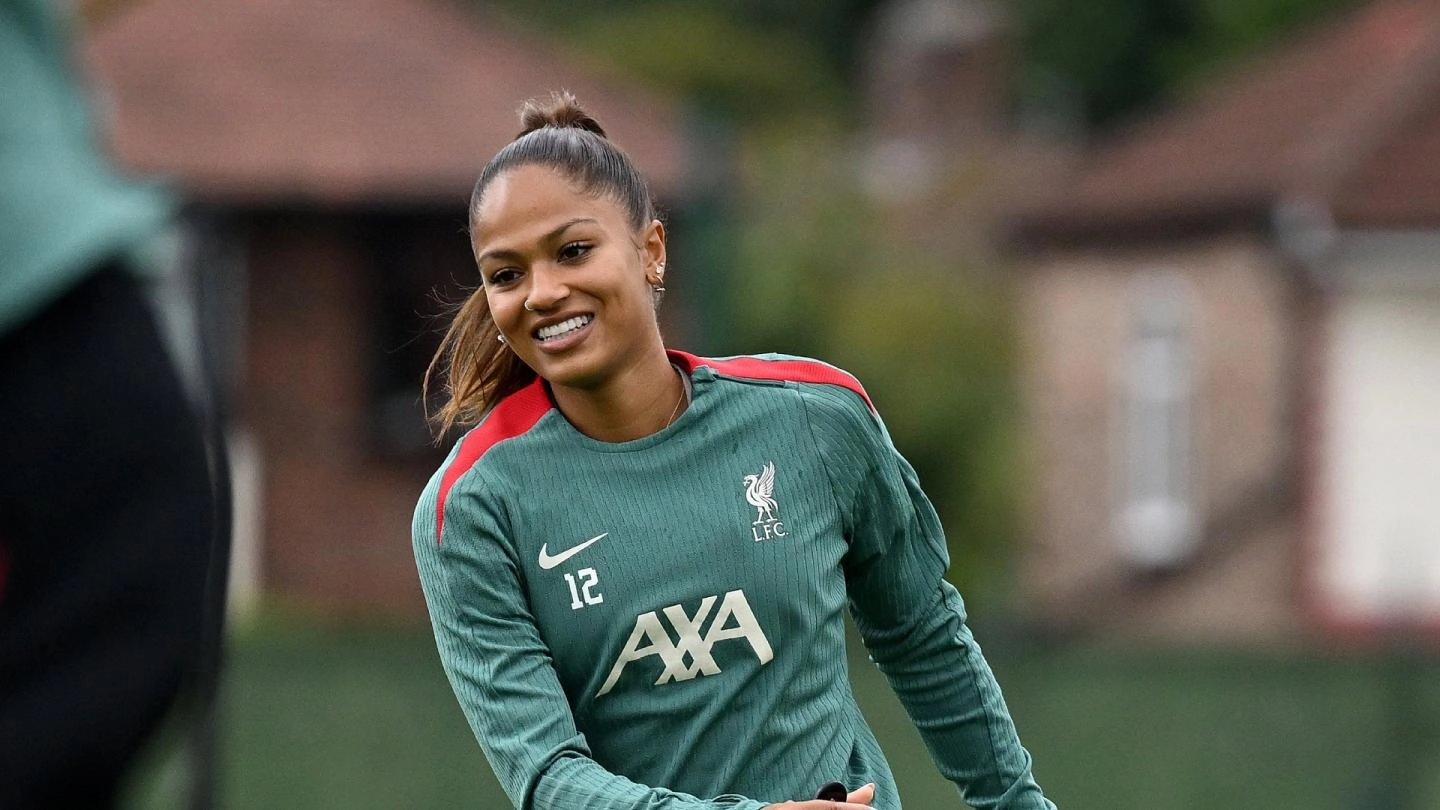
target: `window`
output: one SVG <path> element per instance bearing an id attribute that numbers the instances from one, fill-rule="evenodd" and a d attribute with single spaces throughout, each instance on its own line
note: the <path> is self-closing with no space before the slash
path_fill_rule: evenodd
<path id="1" fill-rule="evenodd" d="M 1119 496 L 1115 528 L 1122 558 L 1143 571 L 1162 571 L 1182 566 L 1195 552 L 1199 538 L 1196 508 L 1196 455 L 1193 448 L 1194 352 L 1193 338 L 1194 300 L 1190 282 L 1177 272 L 1165 270 L 1143 274 L 1134 280 L 1128 295 L 1129 322 L 1121 357 L 1120 390 L 1117 426 Z"/>
<path id="2" fill-rule="evenodd" d="M 449 322 L 448 310 L 468 293 L 467 285 L 478 283 L 465 229 L 464 214 L 448 210 L 442 213 L 376 213 L 365 218 L 363 231 L 371 264 L 375 331 L 372 336 L 372 351 L 370 420 L 372 447 L 379 453 L 394 457 L 427 457 L 435 452 L 421 400 L 421 385 L 427 367 Z"/>

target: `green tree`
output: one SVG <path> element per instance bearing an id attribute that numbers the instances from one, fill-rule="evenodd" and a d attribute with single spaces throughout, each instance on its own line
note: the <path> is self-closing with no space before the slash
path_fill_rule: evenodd
<path id="1" fill-rule="evenodd" d="M 735 228 L 740 237 L 726 278 L 733 291 L 735 332 L 725 350 L 737 352 L 779 351 L 820 357 L 850 370 L 866 385 L 897 446 L 916 469 L 945 524 L 951 544 L 951 578 L 973 603 L 996 602 L 1005 594 L 1011 553 L 1019 540 L 1018 497 L 1020 473 L 1014 378 L 1015 352 L 1009 293 L 994 277 L 913 247 L 887 230 L 884 217 L 860 190 L 857 175 L 839 139 L 814 138 L 754 151 L 748 156 L 746 202 Z"/>
<path id="2" fill-rule="evenodd" d="M 743 127 L 765 127 L 818 114 L 847 113 L 854 107 L 849 88 L 855 86 L 863 30 L 879 0 L 731 0 L 719 3 L 702 0 L 614 0 L 604 3 L 575 3 L 562 0 L 499 0 L 515 17 L 550 35 L 557 35 L 573 47 L 659 87 L 668 89 Z"/>
<path id="3" fill-rule="evenodd" d="M 1033 105 L 1055 104 L 1055 95 L 1068 94 L 1077 97 L 1087 122 L 1105 125 L 1154 102 L 1171 98 L 1220 65 L 1249 54 L 1287 32 L 1340 9 L 1357 5 L 1358 0 L 1051 0 L 1016 0 L 1024 55 L 1023 92 Z"/>

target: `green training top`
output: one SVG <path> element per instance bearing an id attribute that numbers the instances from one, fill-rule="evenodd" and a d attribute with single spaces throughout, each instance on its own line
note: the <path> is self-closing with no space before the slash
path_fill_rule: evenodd
<path id="1" fill-rule="evenodd" d="M 440 654 L 455 693 L 499 780 L 517 807 L 589 810 L 754 810 L 772 802 L 809 798 L 824 782 L 877 783 L 876 808 L 895 810 L 901 805 L 889 767 L 855 702 L 847 674 L 843 612 L 848 605 L 869 651 L 912 716 L 939 768 L 974 808 L 1053 809 L 1036 784 L 995 680 L 965 624 L 961 597 L 942 577 L 949 560 L 939 519 L 853 376 L 821 362 L 773 355 L 713 360 L 670 351 L 670 359 L 692 380 L 693 402 L 673 425 L 634 442 L 606 443 L 582 435 L 561 415 L 541 380 L 508 397 L 456 445 L 421 497 L 413 524 L 414 551 Z"/>

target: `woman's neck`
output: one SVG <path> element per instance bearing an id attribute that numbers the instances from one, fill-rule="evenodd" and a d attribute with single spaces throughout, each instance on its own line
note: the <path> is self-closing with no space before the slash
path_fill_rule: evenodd
<path id="1" fill-rule="evenodd" d="M 619 442 L 634 440 L 660 431 L 677 419 L 687 406 L 685 385 L 666 355 L 662 352 L 656 356 L 624 371 L 604 385 L 594 389 L 581 389 L 562 386 L 551 386 L 552 395 L 562 413 L 581 433 L 600 441 Z"/>

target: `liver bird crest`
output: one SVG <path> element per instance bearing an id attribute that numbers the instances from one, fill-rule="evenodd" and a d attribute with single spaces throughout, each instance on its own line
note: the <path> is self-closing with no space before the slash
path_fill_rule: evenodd
<path id="1" fill-rule="evenodd" d="M 743 482 L 746 487 L 745 497 L 748 503 L 757 508 L 757 518 L 752 525 L 775 520 L 773 512 L 779 506 L 773 497 L 775 470 L 773 461 L 765 465 L 759 475 L 744 475 Z"/>

